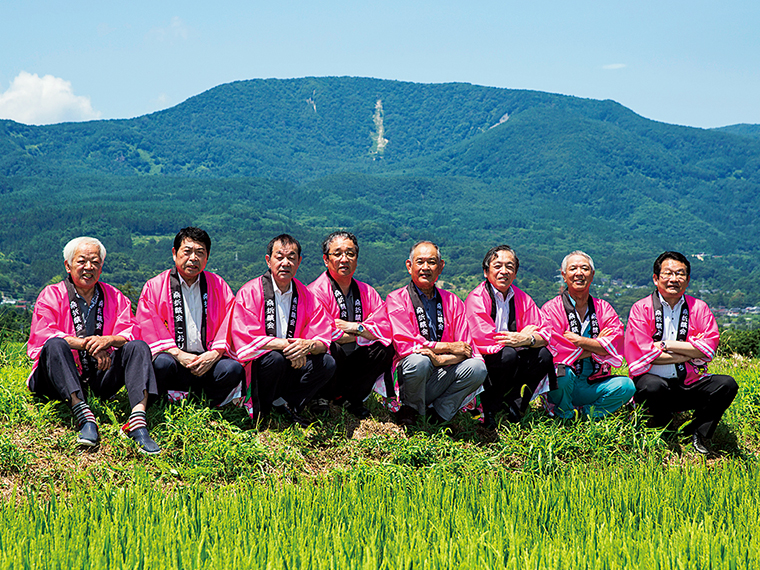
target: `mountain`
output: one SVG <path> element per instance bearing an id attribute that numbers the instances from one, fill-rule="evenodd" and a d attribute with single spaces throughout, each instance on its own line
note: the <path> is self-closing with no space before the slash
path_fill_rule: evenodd
<path id="1" fill-rule="evenodd" d="M 735 125 L 731 125 L 714 129 L 713 130 L 729 133 L 752 138 L 760 138 L 760 125 L 756 124 L 737 124 Z"/>
<path id="2" fill-rule="evenodd" d="M 444 246 L 447 285 L 461 294 L 481 277 L 480 260 L 488 246 L 506 241 L 522 255 L 519 283 L 541 301 L 555 294 L 558 265 L 565 253 L 581 247 L 597 259 L 599 291 L 627 301 L 643 292 L 612 287 L 612 279 L 643 287 L 651 283 L 651 261 L 663 249 L 677 249 L 696 257 L 692 287 L 717 304 L 760 304 L 760 226 L 755 222 L 760 200 L 760 140 L 730 129 L 704 130 L 649 121 L 615 102 L 461 84 L 429 85 L 361 78 L 342 77 L 242 81 L 219 86 L 170 109 L 135 119 L 38 126 L 0 121 L 0 288 L 29 296 L 61 271 L 56 254 L 68 238 L 81 233 L 98 234 L 109 246 L 106 279 L 136 288 L 167 263 L 171 237 L 182 224 L 203 225 L 215 240 L 212 263 L 236 288 L 262 270 L 263 247 L 271 236 L 287 229 L 304 239 L 306 258 L 299 274 L 307 282 L 322 269 L 319 239 L 337 226 L 355 230 L 363 244 L 360 274 L 386 292 L 407 278 L 403 263 L 408 245 L 421 238 L 434 238 Z"/>

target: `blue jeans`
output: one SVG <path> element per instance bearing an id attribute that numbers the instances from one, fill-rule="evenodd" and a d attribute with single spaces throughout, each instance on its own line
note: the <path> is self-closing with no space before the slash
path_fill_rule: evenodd
<path id="1" fill-rule="evenodd" d="M 584 415 L 599 418 L 613 412 L 630 400 L 635 392 L 635 386 L 628 376 L 614 376 L 606 380 L 595 383 L 589 383 L 586 376 L 577 376 L 574 370 L 568 366 L 565 370 L 565 376 L 558 376 L 558 389 L 548 392 L 547 396 L 550 402 L 556 405 L 555 414 L 561 418 L 570 418 L 574 416 L 574 409 L 579 408 Z"/>

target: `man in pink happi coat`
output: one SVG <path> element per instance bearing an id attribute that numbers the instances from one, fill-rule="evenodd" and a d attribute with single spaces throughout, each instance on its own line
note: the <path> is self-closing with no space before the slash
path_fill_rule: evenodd
<path id="1" fill-rule="evenodd" d="M 686 430 L 691 436 L 694 449 L 701 454 L 710 454 L 709 443 L 724 412 L 730 405 L 739 389 L 735 381 L 731 376 L 708 374 L 707 365 L 715 355 L 719 341 L 719 332 L 714 316 L 704 302 L 684 294 L 690 282 L 690 261 L 679 252 L 665 251 L 655 261 L 653 267 L 653 282 L 657 289 L 653 294 L 639 301 L 631 308 L 625 335 L 624 352 L 629 368 L 629 373 L 636 386 L 635 401 L 646 406 L 655 425 L 664 426 L 670 422 L 675 412 L 694 410 L 693 418 Z"/>
<path id="2" fill-rule="evenodd" d="M 591 417 L 601 417 L 614 411 L 630 400 L 635 391 L 634 383 L 626 376 L 613 375 L 610 368 L 623 366 L 623 326 L 615 310 L 604 300 L 591 297 L 589 293 L 595 272 L 594 262 L 589 255 L 581 251 L 574 251 L 564 258 L 561 265 L 561 274 L 567 287 L 560 295 L 547 302 L 542 308 L 551 329 L 550 349 L 557 369 L 557 388 L 548 392 L 547 397 L 550 408 L 559 418 L 572 418 L 578 412 Z"/>
<path id="3" fill-rule="evenodd" d="M 227 355 L 228 318 L 235 297 L 225 281 L 216 274 L 205 271 L 211 248 L 211 239 L 205 230 L 194 227 L 181 228 L 175 237 L 172 252 L 174 267 L 149 280 L 145 285 L 139 300 L 136 319 L 140 327 L 141 338 L 147 342 L 153 355 L 153 365 L 160 394 L 195 393 L 204 394 L 213 406 L 222 405 L 240 396 L 240 386 L 245 377 L 242 365 Z"/>
<path id="4" fill-rule="evenodd" d="M 545 348 L 550 336 L 550 331 L 541 312 L 531 297 L 513 284 L 519 268 L 519 261 L 513 249 L 505 244 L 491 248 L 485 255 L 482 265 L 485 280 L 470 293 L 465 302 L 470 329 L 477 349 L 483 356 L 488 372 L 481 398 L 485 425 L 490 428 L 497 427 L 496 414 L 502 409 L 506 410 L 508 421 L 519 421 L 525 412 L 539 383 L 548 375 L 552 382 L 554 378 L 551 352 Z"/>
<path id="5" fill-rule="evenodd" d="M 99 282 L 106 254 L 105 246 L 98 240 L 89 236 L 72 239 L 64 248 L 63 253 L 67 277 L 59 283 L 47 286 L 39 295 L 35 304 L 27 350 L 28 355 L 33 361 L 33 370 L 27 381 L 30 390 L 39 396 L 68 402 L 78 423 L 77 444 L 92 448 L 99 444 L 97 421 L 87 402 L 91 394 L 110 399 L 125 385 L 132 411 L 121 431 L 135 442 L 140 453 L 157 454 L 160 450 L 147 431 L 146 409 L 149 397 L 157 394 L 156 381 L 151 364 L 150 349 L 144 341 L 138 340 L 130 302 L 121 292 L 109 285 Z"/>
<path id="6" fill-rule="evenodd" d="M 355 235 L 345 231 L 336 231 L 327 236 L 322 245 L 323 259 L 327 270 L 307 287 L 319 300 L 329 317 L 334 320 L 335 329 L 330 348 L 330 353 L 336 361 L 337 369 L 334 376 L 318 395 L 323 397 L 316 400 L 321 406 L 326 407 L 329 399 L 345 405 L 348 411 L 360 418 L 368 417 L 369 412 L 363 403 L 370 393 L 378 377 L 382 377 L 388 386 L 391 382 L 391 368 L 394 352 L 391 342 L 390 326 L 382 299 L 375 289 L 353 277 L 358 263 L 359 244 Z"/>
<path id="7" fill-rule="evenodd" d="M 466 398 L 482 386 L 487 373 L 482 357 L 474 349 L 463 302 L 454 294 L 436 287 L 436 283 L 444 267 L 438 246 L 428 241 L 420 241 L 413 246 L 406 264 L 412 281 L 406 286 L 391 292 L 386 299 L 386 309 L 391 324 L 393 343 L 397 353 L 394 362 L 400 386 L 402 406 L 397 414 L 398 423 L 405 426 L 413 424 L 418 416 L 428 414 L 433 422 L 450 421 L 464 403 Z"/>
<path id="8" fill-rule="evenodd" d="M 328 382 L 335 372 L 335 360 L 326 352 L 333 336 L 334 325 L 315 296 L 295 276 L 302 259 L 300 242 L 288 234 L 281 234 L 268 243 L 265 259 L 269 269 L 265 274 L 245 284 L 239 291 L 234 302 L 230 323 L 231 350 L 237 359 L 247 367 L 245 404 L 253 417 L 268 413 L 273 407 L 303 426 L 309 422 L 300 415 L 318 390 Z"/>

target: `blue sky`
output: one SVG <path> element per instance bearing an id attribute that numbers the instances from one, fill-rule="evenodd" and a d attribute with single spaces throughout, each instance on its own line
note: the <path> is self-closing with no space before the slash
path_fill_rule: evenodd
<path id="1" fill-rule="evenodd" d="M 36 124 L 97 118 L 129 118 L 169 107 L 219 84 L 242 79 L 338 75 L 363 76 L 428 83 L 461 82 L 500 87 L 537 90 L 597 99 L 614 99 L 645 117 L 670 123 L 712 128 L 737 123 L 760 123 L 760 2 L 743 0 L 723 3 L 694 0 L 620 2 L 600 1 L 409 1 L 389 0 L 377 3 L 339 0 L 262 2 L 169 0 L 120 2 L 9 0 L 0 4 L 0 117 Z"/>

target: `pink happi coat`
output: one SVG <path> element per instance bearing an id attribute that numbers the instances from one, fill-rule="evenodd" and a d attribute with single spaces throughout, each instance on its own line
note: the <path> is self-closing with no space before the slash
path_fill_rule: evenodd
<path id="1" fill-rule="evenodd" d="M 541 309 L 551 330 L 551 338 L 548 347 L 553 355 L 555 366 L 560 363 L 572 367 L 584 350 L 576 346 L 563 336 L 565 332 L 570 330 L 566 312 L 564 308 L 561 296 L 557 296 L 546 303 Z M 605 300 L 593 298 L 594 306 L 600 331 L 607 327 L 613 331 L 611 335 L 595 338 L 608 354 L 604 356 L 592 354 L 591 358 L 601 365 L 607 364 L 611 367 L 620 367 L 623 363 L 623 326 L 614 308 Z"/>
<path id="2" fill-rule="evenodd" d="M 362 347 L 379 341 L 385 346 L 391 345 L 392 335 L 383 300 L 374 288 L 358 280 L 354 280 L 358 286 L 361 298 L 363 319 L 362 324 L 379 340 L 370 340 L 357 336 L 357 344 Z M 326 272 L 323 272 L 317 279 L 308 286 L 309 291 L 314 294 L 322 305 L 327 315 L 333 319 L 338 319 L 340 315 L 340 309 L 333 293 L 332 284 Z M 335 327 L 332 340 L 335 341 L 343 336 L 343 331 Z"/>
<path id="3" fill-rule="evenodd" d="M 487 282 L 483 281 L 469 294 L 465 302 L 468 321 L 476 347 L 481 354 L 495 354 L 505 347 L 498 343 L 493 337 L 499 332 L 507 332 L 496 330 L 494 321 L 491 317 L 492 303 L 487 287 Z M 550 329 L 543 315 L 531 297 L 517 287 L 512 285 L 514 293 L 515 319 L 516 327 L 518 332 L 530 325 L 538 327 L 537 333 L 549 344 L 551 334 Z"/>
<path id="4" fill-rule="evenodd" d="M 258 358 L 271 351 L 263 347 L 275 338 L 266 335 L 265 320 L 265 302 L 262 284 L 262 276 L 248 282 L 239 290 L 234 302 L 230 317 L 229 334 L 230 350 L 233 356 L 242 363 L 247 363 Z M 333 336 L 334 322 L 327 315 L 318 299 L 297 279 L 291 280 L 298 292 L 297 318 L 294 335 L 295 338 L 319 340 L 328 348 Z M 250 374 L 250 366 L 246 366 L 247 375 Z"/>
<path id="5" fill-rule="evenodd" d="M 413 353 L 416 347 L 426 347 L 432 349 L 436 343 L 425 339 L 420 333 L 417 319 L 412 302 L 406 287 L 402 287 L 390 293 L 386 300 L 386 309 L 391 327 L 393 344 L 396 351 L 393 363 L 394 372 L 400 360 Z M 473 352 L 473 357 L 483 360 L 474 343 L 466 316 L 464 303 L 453 293 L 442 289 L 437 289 L 441 295 L 445 326 L 441 342 L 465 342 L 474 347 Z"/>
<path id="6" fill-rule="evenodd" d="M 624 353 L 628 364 L 630 377 L 636 377 L 646 373 L 650 370 L 656 358 L 662 354 L 659 345 L 655 345 L 652 337 L 655 331 L 654 312 L 651 295 L 634 304 L 630 311 L 624 339 Z M 687 373 L 683 384 L 690 385 L 707 375 L 707 364 L 714 358 L 719 341 L 719 333 L 716 320 L 705 302 L 684 294 L 689 310 L 689 328 L 686 340 L 705 355 L 705 359 L 693 359 L 685 363 Z M 699 334 L 703 334 L 702 338 L 695 338 Z"/>
<path id="7" fill-rule="evenodd" d="M 175 326 L 170 284 L 170 269 L 149 280 L 144 286 L 139 301 L 135 319 L 140 329 L 140 337 L 147 342 L 153 355 L 177 346 L 175 340 Z M 228 320 L 235 297 L 227 283 L 216 274 L 204 271 L 206 279 L 208 296 L 208 313 L 206 317 L 206 350 L 221 350 L 228 352 L 227 336 L 229 327 Z"/>
<path id="8" fill-rule="evenodd" d="M 64 281 L 45 287 L 39 295 L 35 303 L 26 354 L 33 360 L 32 374 L 38 365 L 39 356 L 46 341 L 55 337 L 76 337 L 76 333 L 71 315 L 67 290 Z M 138 337 L 138 330 L 135 324 L 131 310 L 131 304 L 128 298 L 114 287 L 101 282 L 100 284 L 104 296 L 103 319 L 103 336 L 122 336 L 129 342 Z M 79 351 L 71 350 L 80 373 L 81 365 L 79 361 Z M 31 373 L 26 383 L 28 384 L 31 378 Z M 107 352 L 113 352 L 113 346 Z"/>

